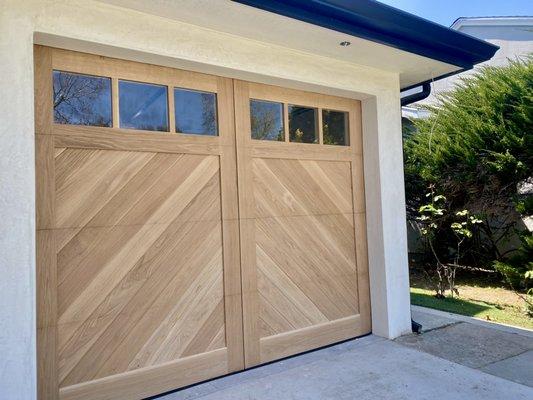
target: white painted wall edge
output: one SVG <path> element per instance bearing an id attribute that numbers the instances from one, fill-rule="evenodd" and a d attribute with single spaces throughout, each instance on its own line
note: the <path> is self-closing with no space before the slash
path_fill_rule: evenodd
<path id="1" fill-rule="evenodd" d="M 387 104 L 379 104 L 380 98 L 370 98 L 362 101 L 363 147 L 368 250 L 369 256 L 369 272 L 372 315 L 372 330 L 374 334 L 391 339 L 411 332 L 407 235 L 403 167 L 403 152 L 401 130 L 401 110 L 398 96 L 397 101 L 391 101 Z M 388 120 L 397 120 L 397 124 L 389 124 Z"/>

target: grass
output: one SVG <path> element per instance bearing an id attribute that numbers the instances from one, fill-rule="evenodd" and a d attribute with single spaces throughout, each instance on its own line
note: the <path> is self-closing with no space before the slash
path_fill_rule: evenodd
<path id="1" fill-rule="evenodd" d="M 458 280 L 459 297 L 438 299 L 434 296 L 435 292 L 427 286 L 423 279 L 416 275 L 411 277 L 411 303 L 417 305 L 458 314 L 529 329 L 533 329 L 533 318 L 526 316 L 521 299 L 512 291 L 492 283 L 469 279 Z"/>

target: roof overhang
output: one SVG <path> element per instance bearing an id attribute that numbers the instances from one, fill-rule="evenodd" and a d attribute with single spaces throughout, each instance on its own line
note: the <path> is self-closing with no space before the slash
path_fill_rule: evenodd
<path id="1" fill-rule="evenodd" d="M 367 0 L 232 0 L 237 2 L 282 15 L 333 30 L 354 36 L 459 67 L 460 71 L 470 69 L 476 64 L 490 59 L 498 49 L 497 46 L 432 22 L 376 1 Z M 450 75 L 444 73 L 442 77 Z"/>
<path id="2" fill-rule="evenodd" d="M 163 17 L 260 42 L 266 43 L 398 74 L 402 90 L 471 68 L 474 64 L 490 58 L 498 47 L 377 2 L 368 0 L 231 0 L 98 0 L 113 5 Z M 351 47 L 338 46 L 341 41 L 351 41 Z"/>

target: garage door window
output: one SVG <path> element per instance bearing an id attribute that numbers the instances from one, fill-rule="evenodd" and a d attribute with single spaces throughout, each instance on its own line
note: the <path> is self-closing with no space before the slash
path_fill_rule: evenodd
<path id="1" fill-rule="evenodd" d="M 53 94 L 54 122 L 61 124 L 88 125 L 104 127 L 112 127 L 111 89 L 111 81 L 109 78 L 79 74 L 59 71 L 53 71 Z"/>
<path id="2" fill-rule="evenodd" d="M 169 128 L 168 119 L 168 111 L 167 90 L 166 86 L 119 80 L 119 102 L 120 124 L 120 128 L 157 131 L 164 131 L 168 132 Z"/>
<path id="3" fill-rule="evenodd" d="M 290 142 L 309 143 L 318 143 L 317 120 L 317 109 L 293 105 L 288 105 L 289 129 Z"/>
<path id="4" fill-rule="evenodd" d="M 215 93 L 185 89 L 175 88 L 174 95 L 175 131 L 179 133 L 204 135 L 213 136 L 217 136 L 217 107 L 216 102 L 217 98 Z"/>
<path id="5" fill-rule="evenodd" d="M 257 100 L 250 100 L 251 133 L 252 139 L 276 141 L 284 141 L 283 107 L 283 103 Z"/>
<path id="6" fill-rule="evenodd" d="M 323 138 L 324 144 L 335 145 L 349 145 L 348 122 L 348 113 L 339 111 L 328 110 L 324 109 L 322 112 L 322 120 Z"/>

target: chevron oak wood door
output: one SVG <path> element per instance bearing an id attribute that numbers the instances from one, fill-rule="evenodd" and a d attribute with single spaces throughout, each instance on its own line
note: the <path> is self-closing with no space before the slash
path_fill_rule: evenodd
<path id="1" fill-rule="evenodd" d="M 245 364 L 249 367 L 371 332 L 367 261 L 360 105 L 357 101 L 244 82 L 235 81 L 235 98 L 241 241 L 241 266 L 243 293 Z M 277 137 L 271 135 L 269 140 L 252 140 L 250 110 L 251 100 L 266 102 L 266 110 L 273 111 L 273 104 L 283 109 L 282 126 Z M 349 130 L 348 144 L 343 146 L 323 144 L 330 138 L 325 135 L 322 110 L 334 110 L 346 116 Z M 313 109 L 315 117 L 316 143 L 296 143 L 292 141 L 307 140 L 305 131 L 290 129 L 289 112 L 296 120 Z M 266 118 L 260 125 L 268 130 L 276 119 Z"/>
<path id="2" fill-rule="evenodd" d="M 38 388 L 40 400 L 71 399 L 140 399 L 242 369 L 371 332 L 366 242 L 360 105 L 357 101 L 63 50 L 35 46 L 35 88 Z"/>
<path id="3" fill-rule="evenodd" d="M 43 47 L 35 47 L 36 101 L 37 247 L 38 307 L 38 366 L 40 399 L 139 399 L 244 368 L 243 355 L 238 210 L 232 80 L 228 79 Z M 53 71 L 63 71 L 110 78 L 112 93 L 112 126 L 104 127 L 54 123 L 52 98 L 57 98 L 52 82 Z M 168 133 L 119 129 L 119 83 L 121 79 L 158 85 L 168 91 Z M 202 91 L 216 95 L 218 111 L 218 136 L 189 135 L 175 133 L 173 88 Z"/>

